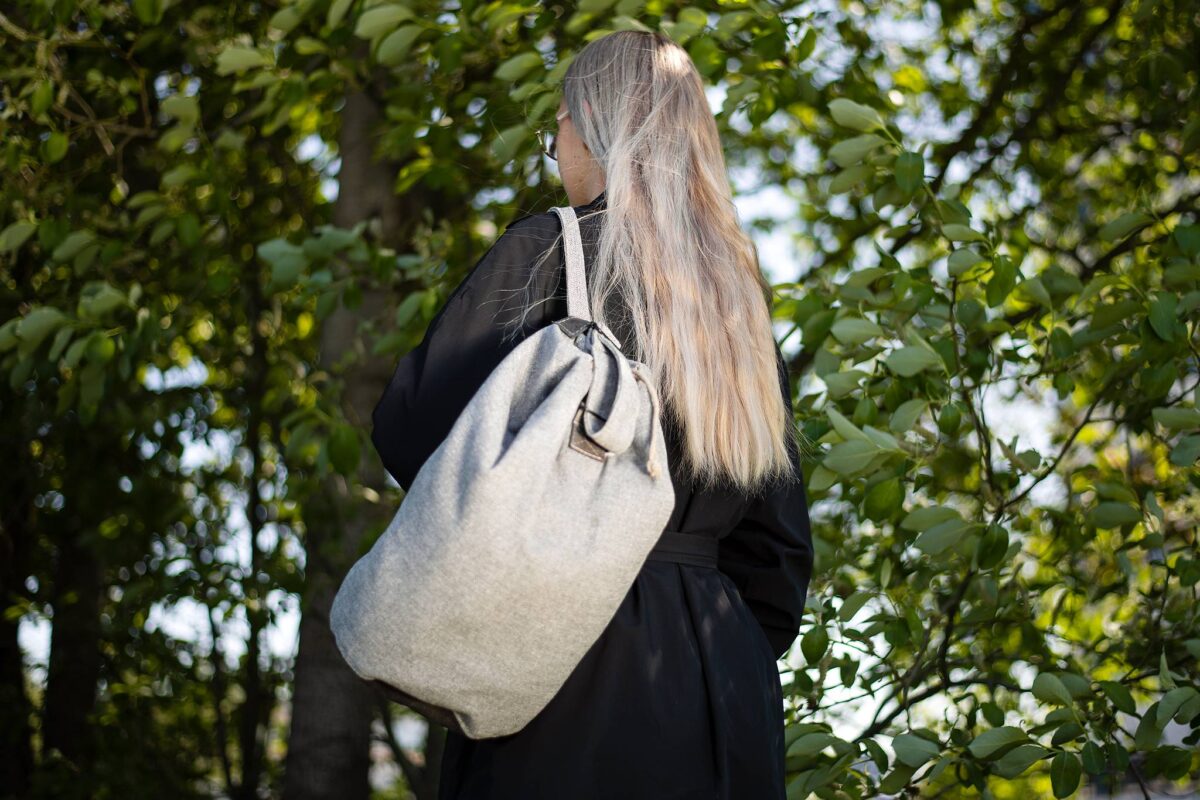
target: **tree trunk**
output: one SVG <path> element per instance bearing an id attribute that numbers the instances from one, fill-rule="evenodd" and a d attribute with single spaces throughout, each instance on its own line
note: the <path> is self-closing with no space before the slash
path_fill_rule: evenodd
<path id="1" fill-rule="evenodd" d="M 27 565 L 27 550 L 30 536 L 27 523 L 30 507 L 26 500 L 32 496 L 25 482 L 26 471 L 17 464 L 14 469 L 5 473 L 4 480 L 13 484 L 0 492 L 0 496 L 23 499 L 0 511 L 0 707 L 3 711 L 0 715 L 0 798 L 24 796 L 28 790 L 32 768 L 32 758 L 29 699 L 25 693 L 23 659 L 18 639 L 19 620 L 8 620 L 3 610 L 19 602 L 26 594 L 23 583 Z M 17 452 L 15 446 L 8 452 Z"/>
<path id="2" fill-rule="evenodd" d="M 324 481 L 321 498 L 312 497 L 305 507 L 306 551 L 306 586 L 296 663 L 284 795 L 289 800 L 332 797 L 353 799 L 368 797 L 370 729 L 377 697 L 367 684 L 352 672 L 339 653 L 329 627 L 329 613 L 336 590 L 359 552 L 359 544 L 374 516 L 367 507 L 360 510 L 347 482 L 334 474 Z M 334 224 L 348 229 L 360 221 L 378 217 L 385 235 L 395 236 L 401 228 L 398 200 L 391 189 L 395 169 L 374 161 L 372 132 L 381 116 L 376 105 L 366 93 L 349 94 L 341 114 L 339 193 L 334 212 Z M 360 321 L 378 316 L 387 300 L 381 293 L 366 293 L 357 309 L 338 308 L 326 321 L 322 330 L 320 361 L 329 369 L 355 348 Z M 378 370 L 359 363 L 344 378 L 343 408 L 351 424 L 366 425 L 384 384 Z M 384 478 L 374 459 L 364 458 L 362 464 L 373 472 L 365 482 L 381 486 Z"/>
<path id="3" fill-rule="evenodd" d="M 43 722 L 44 735 L 43 758 L 56 748 L 84 774 L 88 771 L 92 741 L 88 717 L 94 706 L 100 667 L 100 628 L 99 611 L 102 590 L 102 572 L 95 552 L 80 541 L 82 534 L 64 536 L 58 552 L 55 576 L 51 644 Z"/>

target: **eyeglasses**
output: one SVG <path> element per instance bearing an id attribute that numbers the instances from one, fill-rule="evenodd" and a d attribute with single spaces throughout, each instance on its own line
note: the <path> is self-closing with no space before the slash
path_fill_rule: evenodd
<path id="1" fill-rule="evenodd" d="M 556 160 L 556 147 L 557 131 L 551 131 L 547 129 L 539 129 L 536 133 L 543 154 L 552 160 Z M 569 111 L 565 111 L 556 116 L 556 121 L 560 121 L 569 115 Z"/>

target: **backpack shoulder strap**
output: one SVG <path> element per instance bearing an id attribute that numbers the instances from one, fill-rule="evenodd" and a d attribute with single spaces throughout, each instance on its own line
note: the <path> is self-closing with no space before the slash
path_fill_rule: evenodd
<path id="1" fill-rule="evenodd" d="M 551 209 L 559 216 L 561 222 L 566 260 L 566 275 L 568 310 L 568 316 L 585 320 L 592 321 L 588 299 L 584 266 L 584 256 L 577 217 L 573 207 L 568 205 Z"/>
<path id="2" fill-rule="evenodd" d="M 615 343 L 618 349 L 622 347 L 621 342 L 608 326 L 595 322 L 591 313 L 584 266 L 585 261 L 577 215 L 570 205 L 551 209 L 559 216 L 562 225 L 566 263 L 566 274 L 568 309 L 568 316 L 595 323 L 598 328 Z"/>

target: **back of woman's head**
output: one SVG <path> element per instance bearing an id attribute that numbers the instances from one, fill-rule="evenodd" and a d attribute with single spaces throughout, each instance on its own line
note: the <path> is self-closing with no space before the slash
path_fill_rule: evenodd
<path id="1" fill-rule="evenodd" d="M 597 258 L 588 266 L 591 309 L 601 322 L 608 294 L 617 291 L 630 311 L 626 328 L 636 335 L 636 346 L 625 345 L 625 354 L 642 359 L 656 376 L 666 412 L 682 435 L 681 448 L 693 481 L 700 485 L 723 484 L 749 491 L 791 472 L 801 442 L 781 382 L 778 356 L 771 324 L 769 286 L 760 272 L 756 248 L 738 224 L 718 131 L 697 70 L 686 51 L 660 32 L 620 31 L 595 39 L 578 53 L 564 75 L 564 99 L 576 132 L 606 175 Z"/>

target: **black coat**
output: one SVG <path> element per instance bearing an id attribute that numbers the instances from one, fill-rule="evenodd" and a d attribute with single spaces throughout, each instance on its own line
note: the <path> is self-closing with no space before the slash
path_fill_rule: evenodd
<path id="1" fill-rule="evenodd" d="M 784 729 L 782 695 L 777 662 L 797 637 L 812 567 L 812 543 L 804 486 L 799 479 L 753 498 L 727 490 L 694 491 L 677 469 L 681 461 L 677 430 L 663 419 L 677 503 L 666 529 L 720 538 L 719 568 L 648 560 L 610 623 L 547 707 L 519 733 L 480 741 L 450 731 L 441 774 L 441 799 L 584 800 L 670 800 L 781 800 L 784 796 Z M 440 309 L 419 346 L 402 358 L 373 415 L 373 442 L 390 474 L 406 489 L 483 381 L 523 336 L 566 316 L 564 260 L 560 243 L 533 276 L 536 303 L 516 337 L 506 339 L 503 324 L 519 306 L 531 266 L 554 242 L 560 231 L 557 215 L 548 210 L 513 221 Z M 587 265 L 592 262 L 601 215 L 579 220 Z M 791 406 L 791 391 L 778 345 L 781 390 Z M 581 216 L 604 205 L 605 193 L 574 210 Z M 613 332 L 625 344 L 627 331 L 618 323 Z"/>

